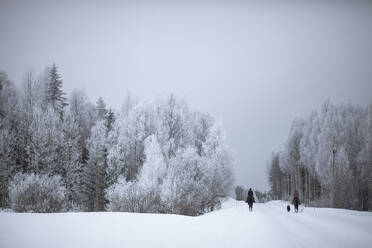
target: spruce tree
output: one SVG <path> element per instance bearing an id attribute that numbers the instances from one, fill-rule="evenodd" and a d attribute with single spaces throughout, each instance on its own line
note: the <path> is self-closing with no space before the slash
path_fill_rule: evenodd
<path id="1" fill-rule="evenodd" d="M 49 71 L 49 78 L 47 82 L 46 89 L 46 102 L 52 106 L 56 112 L 60 114 L 62 116 L 63 112 L 63 108 L 68 105 L 66 102 L 67 97 L 63 96 L 66 94 L 62 91 L 62 85 L 63 83 L 61 77 L 58 72 L 55 64 L 53 64 Z"/>
<path id="2" fill-rule="evenodd" d="M 101 120 L 105 119 L 107 115 L 108 111 L 106 108 L 106 105 L 103 99 L 101 98 L 103 97 L 99 97 L 96 103 L 96 110 L 98 119 Z"/>

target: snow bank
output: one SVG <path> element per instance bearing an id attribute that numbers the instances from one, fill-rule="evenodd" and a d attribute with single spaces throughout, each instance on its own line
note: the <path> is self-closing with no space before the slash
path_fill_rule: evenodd
<path id="1" fill-rule="evenodd" d="M 222 209 L 199 217 L 189 217 L 177 215 L 144 214 L 103 212 L 93 213 L 68 213 L 50 214 L 0 213 L 0 247 L 11 248 L 75 247 L 87 247 L 91 248 L 100 247 L 198 247 L 287 247 L 369 247 L 372 242 L 372 213 L 335 209 L 305 208 L 303 212 L 298 214 L 286 212 L 286 202 L 277 201 L 254 205 L 253 212 L 249 212 L 246 204 L 230 199 L 222 204 Z"/>

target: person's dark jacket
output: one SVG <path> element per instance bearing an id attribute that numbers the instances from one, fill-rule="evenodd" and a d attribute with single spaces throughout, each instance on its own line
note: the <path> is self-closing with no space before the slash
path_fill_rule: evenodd
<path id="1" fill-rule="evenodd" d="M 253 202 L 255 202 L 254 195 L 253 196 L 253 192 L 254 191 L 250 190 L 248 192 L 247 202 L 248 202 L 250 198 L 252 201 Z"/>
<path id="2" fill-rule="evenodd" d="M 297 205 L 295 204 L 300 205 L 300 202 L 299 197 L 295 196 L 294 197 L 292 201 L 292 204 Z"/>

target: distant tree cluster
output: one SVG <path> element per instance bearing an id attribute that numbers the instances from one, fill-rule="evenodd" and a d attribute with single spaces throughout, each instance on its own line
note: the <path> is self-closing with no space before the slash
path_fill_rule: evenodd
<path id="1" fill-rule="evenodd" d="M 312 205 L 317 205 L 360 210 L 372 210 L 372 103 L 365 108 L 358 106 L 341 104 L 336 105 L 328 101 L 323 104 L 320 112 L 314 111 L 305 119 L 296 119 L 293 123 L 283 151 L 273 153 L 269 161 L 268 175 L 272 194 L 275 199 L 290 199 L 296 189 L 298 191 L 302 202 Z"/>
<path id="2" fill-rule="evenodd" d="M 246 198 L 245 194 L 245 190 L 243 186 L 239 186 L 239 185 L 235 187 L 235 199 L 238 201 L 244 201 Z"/>
<path id="3" fill-rule="evenodd" d="M 121 211 L 171 213 L 190 215 L 198 215 L 212 210 L 220 205 L 221 198 L 226 197 L 232 189 L 234 179 L 231 154 L 227 145 L 223 128 L 209 115 L 190 111 L 186 103 L 172 96 L 166 99 L 150 103 L 133 100 L 128 96 L 124 105 L 120 112 L 108 109 L 102 97 L 93 105 L 83 92 L 78 90 L 73 91 L 68 100 L 62 89 L 62 80 L 54 64 L 41 76 L 35 79 L 31 73 L 26 75 L 22 89 L 18 89 L 8 78 L 5 72 L 0 72 L 0 208 L 12 207 L 15 211 L 50 212 L 82 210 L 87 211 Z"/>

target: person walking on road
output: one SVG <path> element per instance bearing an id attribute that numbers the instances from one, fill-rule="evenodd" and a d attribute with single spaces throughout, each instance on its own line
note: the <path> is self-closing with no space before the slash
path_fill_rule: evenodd
<path id="1" fill-rule="evenodd" d="M 294 195 L 292 202 L 293 206 L 294 204 L 294 209 L 297 214 L 298 212 L 298 208 L 300 204 L 299 195 L 297 190 L 295 190 Z"/>

